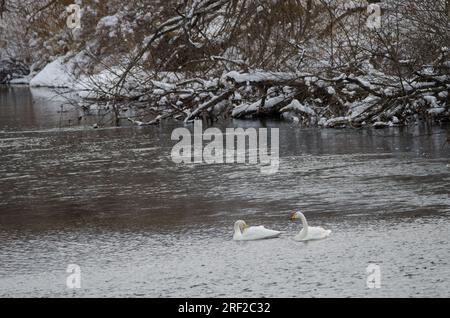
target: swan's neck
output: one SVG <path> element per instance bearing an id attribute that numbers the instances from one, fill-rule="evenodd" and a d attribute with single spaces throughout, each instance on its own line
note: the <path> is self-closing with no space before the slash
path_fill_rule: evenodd
<path id="1" fill-rule="evenodd" d="M 300 218 L 303 226 L 303 229 L 300 234 L 300 239 L 303 239 L 307 237 L 308 233 L 308 224 L 306 218 L 303 214 L 300 214 Z"/>

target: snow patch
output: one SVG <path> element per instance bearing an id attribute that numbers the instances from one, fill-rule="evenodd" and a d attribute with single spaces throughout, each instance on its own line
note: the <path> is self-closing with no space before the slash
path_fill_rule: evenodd
<path id="1" fill-rule="evenodd" d="M 59 58 L 49 64 L 40 72 L 36 76 L 31 79 L 30 84 L 31 87 L 60 87 L 69 88 L 75 86 L 75 82 L 71 75 L 70 76 L 70 71 L 67 66 L 63 62 L 63 58 Z"/>
<path id="2" fill-rule="evenodd" d="M 281 112 L 288 112 L 286 111 L 298 112 L 312 116 L 316 116 L 316 115 L 315 111 L 311 108 L 302 104 L 297 100 L 295 99 L 287 106 L 282 109 L 281 108 Z"/>

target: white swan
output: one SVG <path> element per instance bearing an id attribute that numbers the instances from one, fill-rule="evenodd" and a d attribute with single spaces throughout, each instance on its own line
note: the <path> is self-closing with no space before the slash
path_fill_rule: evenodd
<path id="1" fill-rule="evenodd" d="M 294 220 L 301 219 L 303 225 L 303 229 L 301 230 L 299 234 L 294 237 L 294 240 L 299 241 L 319 240 L 327 238 L 331 233 L 331 230 L 326 230 L 321 227 L 309 227 L 306 218 L 302 212 L 294 212 L 291 216 L 291 220 Z"/>
<path id="2" fill-rule="evenodd" d="M 233 240 L 238 241 L 247 241 L 267 239 L 278 238 L 281 232 L 267 229 L 263 226 L 258 226 L 248 227 L 245 221 L 240 220 L 235 223 L 234 228 L 234 233 Z"/>

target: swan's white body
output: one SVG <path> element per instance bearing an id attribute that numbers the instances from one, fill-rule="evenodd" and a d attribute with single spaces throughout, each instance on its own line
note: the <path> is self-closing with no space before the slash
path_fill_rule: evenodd
<path id="1" fill-rule="evenodd" d="M 234 233 L 233 240 L 238 241 L 246 241 L 259 240 L 276 238 L 280 236 L 281 232 L 267 229 L 263 226 L 259 226 L 249 227 L 247 225 L 244 221 L 237 221 L 234 226 Z"/>
<path id="2" fill-rule="evenodd" d="M 300 212 L 296 212 L 292 217 L 293 220 L 297 219 L 301 219 L 303 225 L 303 229 L 301 230 L 299 234 L 294 237 L 294 240 L 298 241 L 302 241 L 319 240 L 327 238 L 331 233 L 331 230 L 326 230 L 321 227 L 309 227 L 305 216 Z"/>

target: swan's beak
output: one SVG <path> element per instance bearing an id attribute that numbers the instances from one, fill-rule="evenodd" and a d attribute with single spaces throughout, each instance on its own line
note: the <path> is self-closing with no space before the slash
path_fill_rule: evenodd
<path id="1" fill-rule="evenodd" d="M 295 212 L 291 214 L 291 219 L 290 217 L 291 221 L 299 220 L 298 219 L 300 218 L 297 212 Z"/>

